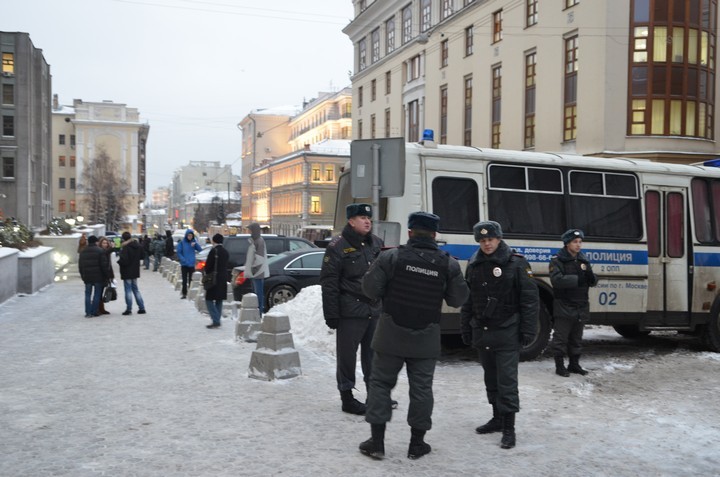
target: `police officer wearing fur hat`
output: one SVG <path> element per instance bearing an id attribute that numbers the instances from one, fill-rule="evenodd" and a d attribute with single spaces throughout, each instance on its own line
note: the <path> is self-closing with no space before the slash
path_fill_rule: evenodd
<path id="1" fill-rule="evenodd" d="M 539 306 L 538 288 L 532 277 L 532 270 L 524 257 L 514 252 L 502 239 L 502 230 L 500 224 L 494 221 L 484 221 L 475 225 L 473 229 L 475 240 L 480 243 L 480 248 L 469 260 L 465 275 L 470 291 L 470 297 L 461 310 L 461 328 L 463 342 L 477 349 L 484 372 L 484 379 L 488 401 L 493 409 L 493 417 L 485 424 L 476 428 L 478 435 L 502 431 L 501 448 L 506 449 L 514 447 L 516 443 L 515 428 L 515 415 L 519 411 L 518 368 L 521 346 L 530 344 L 536 335 Z"/>
<path id="2" fill-rule="evenodd" d="M 354 398 L 352 390 L 355 386 L 356 363 L 358 346 L 361 354 L 361 365 L 365 383 L 367 388 L 371 372 L 372 352 L 370 345 L 381 309 L 379 300 L 369 298 L 363 293 L 361 285 L 362 278 L 379 254 L 384 242 L 372 233 L 372 206 L 364 203 L 353 203 L 346 206 L 346 214 L 348 221 L 340 236 L 335 237 L 329 244 L 325 252 L 320 278 L 324 317 L 328 327 L 336 330 L 337 364 L 336 379 L 342 402 L 342 411 L 353 414 L 365 415 L 366 405 Z"/>
<path id="3" fill-rule="evenodd" d="M 550 278 L 554 291 L 553 313 L 554 323 L 554 330 L 551 348 L 554 353 L 557 374 L 564 377 L 568 377 L 570 372 L 585 375 L 587 371 L 580 366 L 579 361 L 582 350 L 583 323 L 589 319 L 589 311 L 588 288 L 597 285 L 597 279 L 587 258 L 581 251 L 584 235 L 583 231 L 578 229 L 571 229 L 562 234 L 561 239 L 564 245 L 557 254 L 552 257 L 549 267 Z M 565 368 L 564 357 L 567 353 L 569 357 L 569 366 Z"/>
<path id="4" fill-rule="evenodd" d="M 374 357 L 365 420 L 371 424 L 371 438 L 360 444 L 360 452 L 376 459 L 384 457 L 384 438 L 386 423 L 391 419 L 392 409 L 391 391 L 395 386 L 399 372 L 405 365 L 411 391 L 407 420 L 411 430 L 408 458 L 416 459 L 430 452 L 431 446 L 424 442 L 424 434 L 431 429 L 433 404 L 432 385 L 436 361 L 440 354 L 440 320 L 443 300 L 453 307 L 460 307 L 468 297 L 468 290 L 458 262 L 446 252 L 440 250 L 435 242 L 440 220 L 438 216 L 424 211 L 409 214 L 407 244 L 382 252 L 364 277 L 362 283 L 365 294 L 374 299 L 382 300 L 382 312 L 372 343 Z"/>

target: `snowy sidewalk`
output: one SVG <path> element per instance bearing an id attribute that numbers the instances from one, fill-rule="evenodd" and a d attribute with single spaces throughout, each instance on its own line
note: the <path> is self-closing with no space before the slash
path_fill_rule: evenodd
<path id="1" fill-rule="evenodd" d="M 440 361 L 436 372 L 434 426 L 427 436 L 433 452 L 417 461 L 408 460 L 407 382 L 403 373 L 393 396 L 401 403 L 386 431 L 386 460 L 374 461 L 360 454 L 356 446 L 370 435 L 363 418 L 342 413 L 335 381 L 333 342 L 319 313 L 317 287 L 310 287 L 282 308 L 290 316 L 295 345 L 300 354 L 302 377 L 265 383 L 246 376 L 254 344 L 234 341 L 234 322 L 224 318 L 222 329 L 207 330 L 208 317 L 197 312 L 160 274 L 143 270 L 138 284 L 149 312 L 145 315 L 120 316 L 125 304 L 121 286 L 118 300 L 107 307 L 111 314 L 91 319 L 83 318 L 84 285 L 76 277 L 57 283 L 32 296 L 14 297 L 0 308 L 0 476 L 284 476 L 601 475 L 718 475 L 720 435 L 719 387 L 717 377 L 720 365 L 716 354 L 681 350 L 661 355 L 646 350 L 618 359 L 602 354 L 583 361 L 593 372 L 587 377 L 557 378 L 548 359 L 521 364 L 521 411 L 517 419 L 518 446 L 512 450 L 499 449 L 499 435 L 477 436 L 473 429 L 489 417 L 480 366 L 473 362 Z M 357 397 L 366 397 L 362 384 Z"/>

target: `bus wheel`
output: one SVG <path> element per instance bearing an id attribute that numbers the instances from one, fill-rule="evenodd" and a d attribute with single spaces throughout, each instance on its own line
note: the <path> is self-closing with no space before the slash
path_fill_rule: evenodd
<path id="1" fill-rule="evenodd" d="M 720 314 L 715 314 L 711 316 L 703 334 L 703 342 L 711 351 L 716 352 L 720 352 Z"/>
<path id="2" fill-rule="evenodd" d="M 617 333 L 623 337 L 631 339 L 635 339 L 644 337 L 649 335 L 651 333 L 648 331 L 640 331 L 637 325 L 614 325 L 613 327 Z"/>
<path id="3" fill-rule="evenodd" d="M 543 302 L 541 301 L 537 327 L 538 331 L 533 342 L 527 346 L 522 348 L 520 355 L 520 361 L 527 361 L 532 360 L 540 356 L 548 344 L 551 330 L 551 316 Z"/>

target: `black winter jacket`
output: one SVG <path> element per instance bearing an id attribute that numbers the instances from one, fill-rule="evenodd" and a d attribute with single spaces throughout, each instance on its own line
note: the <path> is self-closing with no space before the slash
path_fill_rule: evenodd
<path id="1" fill-rule="evenodd" d="M 420 311 L 408 316 L 409 311 L 402 317 L 392 317 L 385 307 L 378 323 L 372 343 L 373 350 L 398 356 L 416 358 L 438 358 L 441 350 L 441 323 L 427 323 L 427 314 L 441 313 L 442 300 L 436 309 L 425 312 Z M 427 260 L 433 263 L 447 263 L 447 268 L 436 275 L 442 298 L 449 306 L 460 307 L 468 298 L 468 289 L 457 261 L 438 248 L 434 240 L 427 238 L 410 238 L 406 247 L 423 254 L 422 260 Z M 410 277 L 402 277 L 396 276 L 400 248 L 395 248 L 381 253 L 362 280 L 363 289 L 369 297 L 387 300 L 398 280 L 405 280 L 404 285 L 411 286 L 418 281 Z M 397 322 L 408 323 L 415 322 L 417 326 L 403 326 Z"/>
<path id="2" fill-rule="evenodd" d="M 131 239 L 123 243 L 120 251 L 118 263 L 122 280 L 135 279 L 140 278 L 140 262 L 143 257 L 143 249 L 136 239 Z"/>
<path id="3" fill-rule="evenodd" d="M 217 274 L 214 287 L 210 289 L 206 290 L 205 298 L 209 300 L 226 300 L 228 295 L 227 290 L 227 281 L 228 283 L 227 272 L 229 255 L 226 249 L 221 245 L 215 245 L 208 255 L 204 272 L 206 275 L 215 272 L 217 269 Z M 263 298 L 258 297 L 259 300 Z"/>
<path id="4" fill-rule="evenodd" d="M 554 297 L 553 314 L 555 318 L 576 318 L 582 321 L 587 321 L 589 317 L 588 287 L 596 286 L 598 280 L 586 256 L 581 252 L 574 258 L 564 246 L 551 260 L 549 268 L 550 279 L 554 290 Z"/>
<path id="5" fill-rule="evenodd" d="M 84 283 L 105 283 L 110 277 L 107 271 L 109 267 L 108 255 L 95 243 L 87 245 L 80 254 L 78 262 L 78 266 L 81 277 Z"/>
<path id="6" fill-rule="evenodd" d="M 381 304 L 379 300 L 372 300 L 363 293 L 361 284 L 363 276 L 380 253 L 383 243 L 381 239 L 371 233 L 365 236 L 359 236 L 348 223 L 343 230 L 341 235 L 334 238 L 328 246 L 324 256 L 320 279 L 322 295 L 324 317 L 327 323 L 336 323 L 341 318 L 356 318 L 366 319 L 379 317 L 381 310 Z"/>
<path id="7" fill-rule="evenodd" d="M 473 347 L 488 349 L 520 349 L 521 335 L 535 335 L 537 331 L 537 321 L 539 310 L 539 297 L 537 285 L 533 280 L 531 267 L 523 256 L 516 253 L 503 240 L 493 255 L 486 256 L 480 249 L 470 258 L 465 275 L 470 291 L 470 297 L 461 310 L 461 330 L 464 336 L 472 336 Z M 498 301 L 493 305 L 489 305 L 488 296 Z"/>

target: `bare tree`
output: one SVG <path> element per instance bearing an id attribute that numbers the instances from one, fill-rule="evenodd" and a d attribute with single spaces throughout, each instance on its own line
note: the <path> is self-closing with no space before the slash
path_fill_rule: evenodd
<path id="1" fill-rule="evenodd" d="M 210 224 L 211 218 L 207 204 L 200 204 L 198 203 L 195 208 L 193 222 L 193 227 L 196 232 L 206 231 Z"/>
<path id="2" fill-rule="evenodd" d="M 96 223 L 104 223 L 109 230 L 118 230 L 127 212 L 126 196 L 130 189 L 128 182 L 120 172 L 118 167 L 102 146 L 97 149 L 97 154 L 84 169 L 82 174 L 83 192 L 86 196 L 85 201 L 88 208 L 88 219 Z"/>

